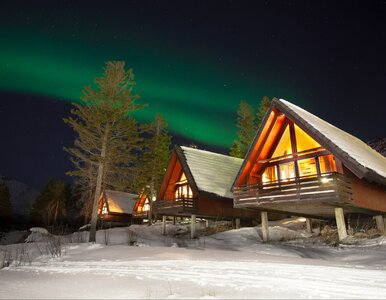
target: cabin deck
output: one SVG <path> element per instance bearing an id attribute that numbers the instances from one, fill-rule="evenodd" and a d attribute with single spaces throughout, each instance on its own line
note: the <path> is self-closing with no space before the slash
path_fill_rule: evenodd
<path id="1" fill-rule="evenodd" d="M 145 211 L 141 212 L 133 212 L 132 217 L 135 218 L 147 218 L 149 214 L 149 212 L 148 211 Z"/>
<path id="2" fill-rule="evenodd" d="M 353 200 L 352 183 L 347 177 L 341 174 L 333 172 L 324 174 L 317 176 L 310 176 L 297 178 L 283 182 L 275 181 L 263 184 L 243 186 L 234 188 L 234 208 L 255 208 L 273 211 L 287 212 L 292 214 L 320 216 L 329 217 L 334 215 L 333 206 L 345 206 L 353 204 Z"/>
<path id="3" fill-rule="evenodd" d="M 195 198 L 177 198 L 179 199 L 167 200 L 158 200 L 153 202 L 153 213 L 155 214 L 166 215 L 164 214 L 171 215 L 186 215 L 193 214 L 197 211 L 198 205 L 198 200 Z"/>

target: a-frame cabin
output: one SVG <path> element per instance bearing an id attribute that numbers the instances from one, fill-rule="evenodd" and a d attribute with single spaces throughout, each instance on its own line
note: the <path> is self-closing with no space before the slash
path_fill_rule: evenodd
<path id="1" fill-rule="evenodd" d="M 259 213 L 255 211 L 246 209 L 234 208 L 233 203 L 233 196 L 230 189 L 240 167 L 242 163 L 242 159 L 232 157 L 207 151 L 200 150 L 188 147 L 183 147 L 176 146 L 173 152 L 158 195 L 157 200 L 153 202 L 153 211 L 154 215 L 192 217 L 193 221 L 197 217 L 211 219 L 235 219 L 237 223 L 242 219 L 255 219 L 259 217 Z"/>
<path id="2" fill-rule="evenodd" d="M 134 206 L 132 216 L 133 219 L 140 220 L 146 219 L 150 220 L 150 215 L 149 217 L 150 209 L 150 203 L 147 194 L 143 192 L 140 195 Z"/>
<path id="3" fill-rule="evenodd" d="M 262 220 L 267 221 L 266 212 L 277 212 L 314 218 L 329 218 L 335 215 L 341 239 L 345 238 L 346 234 L 344 219 L 344 213 L 360 213 L 376 215 L 378 228 L 384 230 L 382 215 L 386 213 L 386 158 L 381 155 L 357 138 L 323 120 L 301 108 L 285 100 L 274 99 L 270 109 L 267 113 L 245 158 L 232 188 L 234 195 L 234 204 L 236 208 L 253 208 L 263 211 Z"/>
<path id="4" fill-rule="evenodd" d="M 132 219 L 132 214 L 134 206 L 136 203 L 139 195 L 124 192 L 109 190 L 104 190 L 101 194 L 98 205 L 98 216 L 101 221 L 106 222 L 126 224 L 130 223 Z"/>

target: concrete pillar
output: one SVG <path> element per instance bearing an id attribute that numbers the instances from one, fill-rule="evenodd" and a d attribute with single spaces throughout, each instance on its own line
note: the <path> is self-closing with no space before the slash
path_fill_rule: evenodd
<path id="1" fill-rule="evenodd" d="M 340 241 L 344 240 L 347 236 L 347 232 L 345 222 L 344 213 L 343 208 L 338 208 L 340 207 L 336 208 L 335 209 L 335 215 L 338 232 L 339 240 Z"/>
<path id="2" fill-rule="evenodd" d="M 209 220 L 207 219 L 204 221 L 206 222 L 205 225 L 206 228 L 209 228 Z"/>
<path id="3" fill-rule="evenodd" d="M 173 220 L 173 225 L 176 225 L 176 217 L 174 215 Z"/>
<path id="4" fill-rule="evenodd" d="M 196 234 L 196 215 L 191 215 L 191 237 L 192 239 L 195 238 Z"/>
<path id="5" fill-rule="evenodd" d="M 166 216 L 162 216 L 162 235 L 166 235 Z"/>
<path id="6" fill-rule="evenodd" d="M 376 225 L 378 230 L 383 234 L 385 233 L 385 225 L 384 220 L 382 215 L 377 215 L 379 216 L 375 216 L 374 218 L 376 221 Z"/>
<path id="7" fill-rule="evenodd" d="M 264 242 L 268 242 L 269 240 L 269 234 L 268 217 L 267 212 L 263 211 L 261 213 L 261 220 L 263 239 Z"/>
<path id="8" fill-rule="evenodd" d="M 240 218 L 236 218 L 235 221 L 235 228 L 238 229 L 241 227 L 240 224 Z"/>
<path id="9" fill-rule="evenodd" d="M 306 229 L 307 233 L 312 233 L 312 219 L 308 218 L 306 218 Z"/>

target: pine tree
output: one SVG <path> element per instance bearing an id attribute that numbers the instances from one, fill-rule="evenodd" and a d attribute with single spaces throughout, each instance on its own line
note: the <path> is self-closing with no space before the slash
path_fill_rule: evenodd
<path id="1" fill-rule="evenodd" d="M 255 114 L 252 106 L 251 106 L 245 101 L 241 101 L 237 114 L 238 115 L 237 120 L 237 127 L 238 129 L 237 138 L 234 142 L 231 149 L 230 155 L 235 157 L 244 158 L 245 155 L 254 137 L 255 133 Z"/>
<path id="2" fill-rule="evenodd" d="M 148 194 L 150 204 L 149 219 L 149 225 L 151 224 L 152 210 L 152 201 L 156 194 L 159 190 L 165 173 L 170 156 L 170 149 L 171 137 L 168 133 L 167 129 L 168 125 L 166 121 L 161 114 L 158 113 L 155 119 L 148 125 L 144 128 L 146 136 L 144 151 L 142 159 L 143 162 L 141 167 L 142 173 L 140 177 L 142 180 L 142 187 L 144 187 Z"/>
<path id="3" fill-rule="evenodd" d="M 260 126 L 265 115 L 269 108 L 270 108 L 271 102 L 270 98 L 267 96 L 263 96 L 263 97 L 260 103 L 256 116 L 256 130 Z"/>
<path id="4" fill-rule="evenodd" d="M 137 153 L 140 140 L 137 123 L 132 116 L 133 112 L 141 108 L 135 101 L 140 97 L 132 93 L 132 89 L 135 84 L 133 70 L 125 71 L 125 63 L 120 61 L 107 62 L 104 71 L 104 76 L 96 79 L 96 88 L 86 86 L 83 91 L 82 104 L 73 103 L 74 107 L 71 112 L 73 116 L 63 120 L 77 133 L 77 137 L 72 148 L 66 148 L 71 155 L 76 170 L 67 173 L 70 175 L 89 178 L 90 170 L 94 177 L 92 181 L 96 185 L 93 194 L 93 202 L 91 220 L 90 236 L 89 241 L 96 242 L 96 234 L 98 203 L 102 189 L 108 187 L 114 188 L 118 177 L 127 175 L 135 166 Z"/>
<path id="5" fill-rule="evenodd" d="M 11 197 L 8 186 L 3 182 L 0 182 L 0 227 L 7 227 L 10 223 L 12 214 L 12 210 Z"/>
<path id="6" fill-rule="evenodd" d="M 47 227 L 53 225 L 57 225 L 59 220 L 62 221 L 64 216 L 66 216 L 67 212 L 68 203 L 71 195 L 70 187 L 62 181 L 49 180 L 35 201 L 32 207 L 31 216 L 35 224 L 42 224 Z"/>

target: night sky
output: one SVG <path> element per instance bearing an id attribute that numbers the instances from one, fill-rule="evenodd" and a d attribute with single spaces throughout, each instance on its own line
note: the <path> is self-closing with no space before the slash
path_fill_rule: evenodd
<path id="1" fill-rule="evenodd" d="M 196 143 L 200 148 L 226 153 L 236 135 L 235 118 L 240 100 L 245 100 L 256 107 L 263 96 L 284 98 L 304 108 L 365 141 L 386 136 L 386 1 L 317 1 L 100 1 L 2 1 L 0 5 L 0 131 L 1 135 L 0 174 L 12 177 L 40 189 L 49 178 L 66 179 L 65 172 L 72 168 L 63 146 L 71 146 L 75 134 L 63 123 L 62 118 L 68 116 L 71 102 L 79 100 L 83 86 L 91 84 L 95 78 L 101 75 L 104 62 L 108 60 L 124 60 L 134 71 L 138 83 L 135 90 L 149 106 L 137 114 L 139 121 L 150 121 L 158 111 L 165 115 L 176 143 Z"/>

